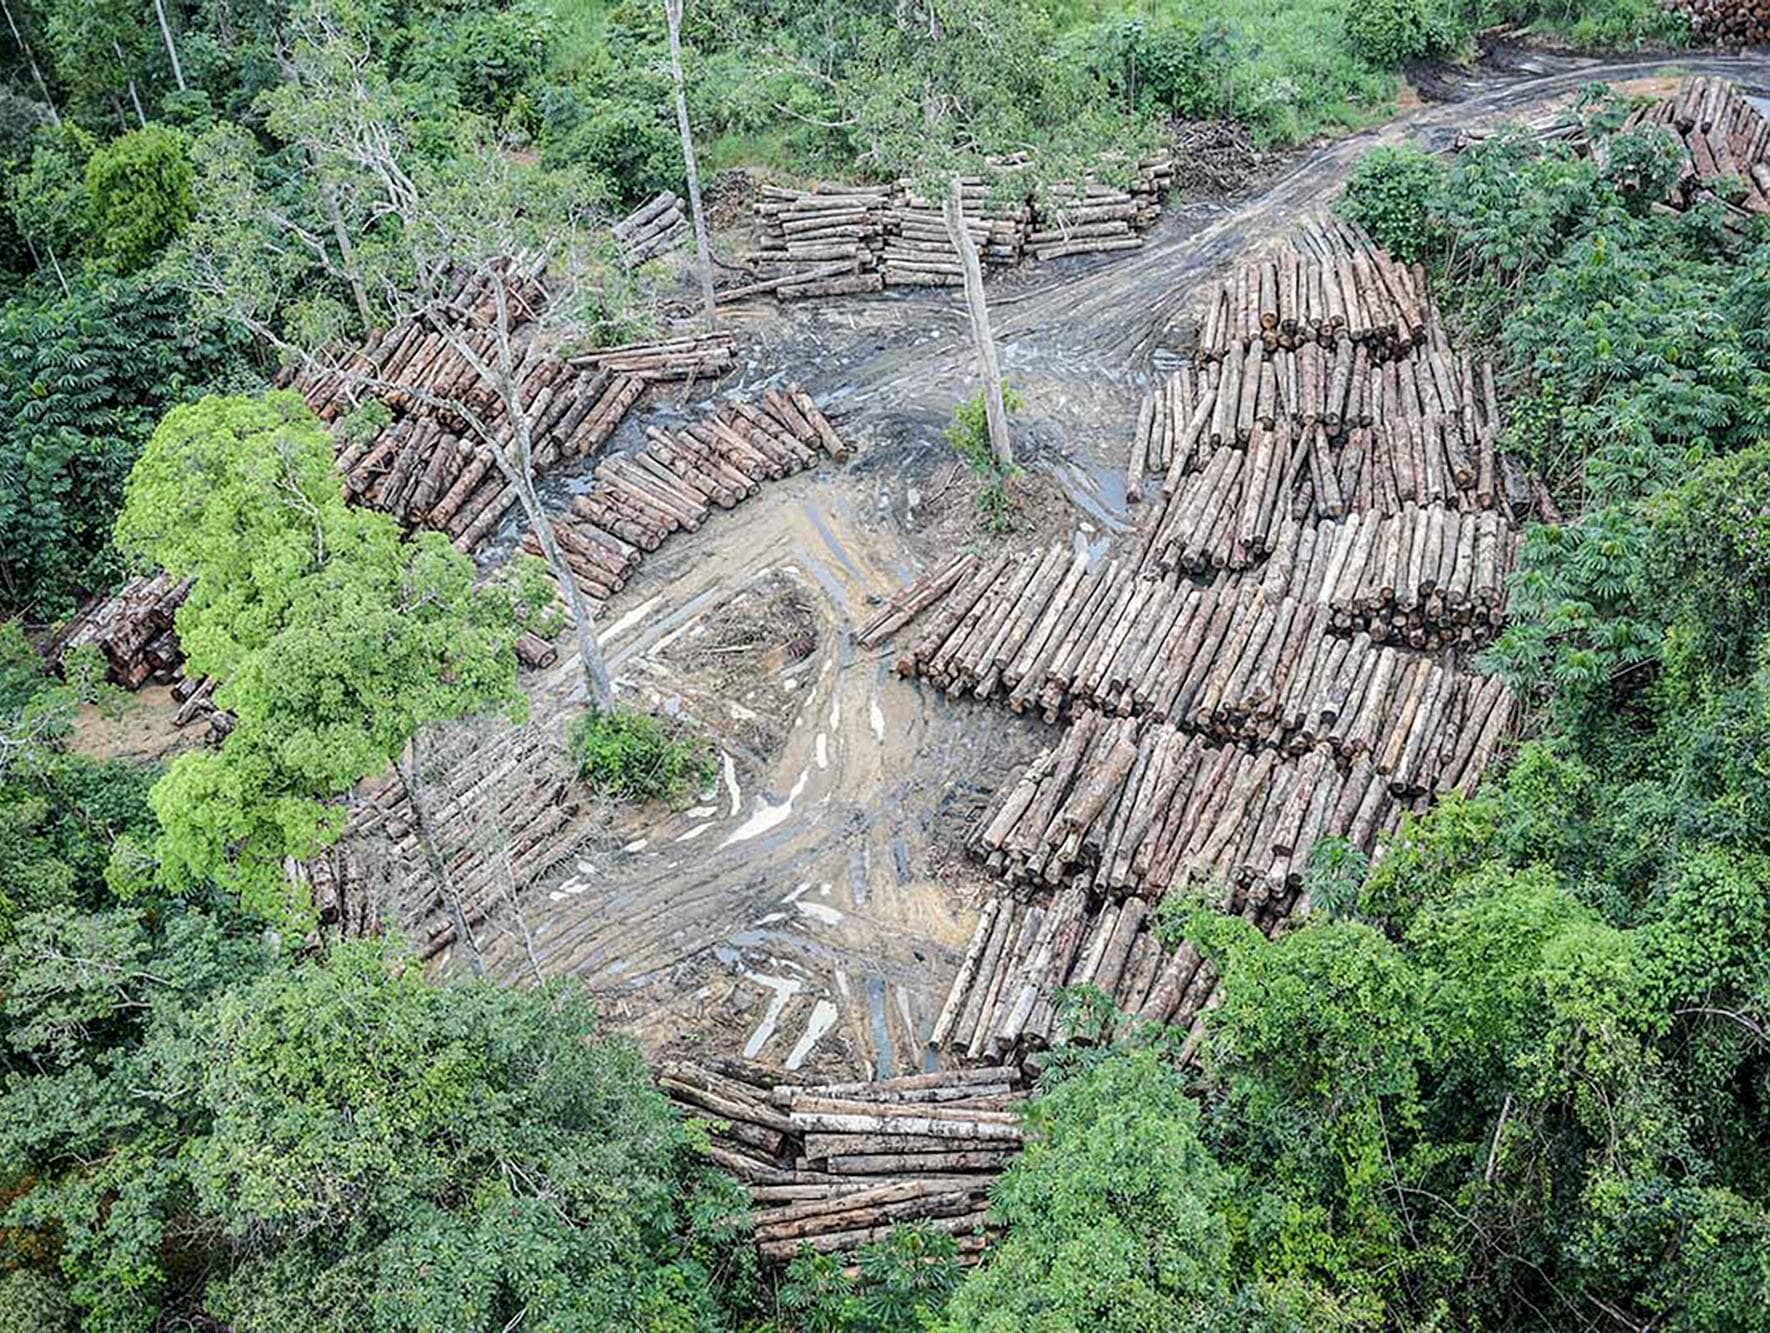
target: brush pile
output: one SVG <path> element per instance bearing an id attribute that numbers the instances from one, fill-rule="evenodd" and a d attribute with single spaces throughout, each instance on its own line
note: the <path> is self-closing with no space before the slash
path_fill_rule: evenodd
<path id="1" fill-rule="evenodd" d="M 784 1263 L 805 1247 L 822 1253 L 849 1253 L 884 1236 L 897 1223 L 922 1223 L 957 1236 L 962 1261 L 973 1262 L 987 1244 L 987 1196 L 995 1178 L 1022 1148 L 1023 1138 L 1016 1108 L 1025 1098 L 1018 1069 L 1007 1066 L 958 1069 L 880 1080 L 813 1085 L 778 1081 L 779 1075 L 744 1061 L 718 1060 L 702 1064 L 672 1059 L 656 1066 L 657 1084 L 685 1115 L 712 1123 L 712 1159 L 747 1185 L 754 1203 L 755 1239 L 763 1259 Z"/>
<path id="2" fill-rule="evenodd" d="M 673 192 L 666 189 L 612 227 L 612 231 L 626 266 L 631 269 L 684 245 L 690 231 L 682 200 Z"/>
<path id="3" fill-rule="evenodd" d="M 654 551 L 671 532 L 697 530 L 714 508 L 730 509 L 759 490 L 762 483 L 815 466 L 825 454 L 841 461 L 850 449 L 807 393 L 770 388 L 759 403 L 726 401 L 708 418 L 674 430 L 648 425 L 645 443 L 630 452 L 611 455 L 596 467 L 591 487 L 572 499 L 570 513 L 552 522 L 553 537 L 576 577 L 581 594 L 597 609 L 620 590 L 645 552 Z M 524 537 L 524 549 L 538 555 L 541 549 L 533 532 Z"/>

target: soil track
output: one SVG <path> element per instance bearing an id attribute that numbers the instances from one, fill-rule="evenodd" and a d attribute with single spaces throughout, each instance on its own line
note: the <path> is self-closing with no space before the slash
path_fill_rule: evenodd
<path id="1" fill-rule="evenodd" d="M 772 485 L 734 514 L 715 516 L 700 533 L 675 536 L 606 611 L 603 637 L 628 696 L 689 715 L 720 737 L 730 765 L 699 807 L 665 815 L 592 817 L 583 851 L 527 894 L 523 920 L 494 926 L 488 948 L 493 971 L 513 981 L 540 971 L 584 978 L 614 1021 L 653 1046 L 702 1044 L 789 1064 L 883 1074 L 914 1069 L 971 926 L 970 873 L 956 853 L 967 817 L 1003 774 L 1041 742 L 1040 725 L 945 699 L 892 674 L 889 656 L 860 653 L 849 633 L 874 598 L 962 540 L 965 482 L 953 487 L 941 431 L 955 401 L 973 390 L 966 327 L 954 293 L 940 291 L 788 307 L 759 304 L 733 313 L 751 360 L 724 388 L 735 395 L 793 378 L 819 396 L 863 451 L 858 460 Z M 1077 506 L 1036 504 L 1038 525 L 1092 540 L 1126 522 L 1119 471 L 1139 396 L 1166 349 L 1186 346 L 1185 313 L 1201 282 L 1328 203 L 1359 155 L 1380 141 L 1445 147 L 1457 131 L 1543 108 L 1596 80 L 1626 85 L 1675 71 L 1725 74 L 1757 92 L 1770 83 L 1770 55 L 1590 60 L 1504 51 L 1472 75 L 1440 69 L 1427 83 L 1443 101 L 1414 108 L 1383 127 L 1292 155 L 1241 198 L 1173 208 L 1139 252 L 1051 266 L 1005 279 L 991 297 L 1006 373 L 1032 404 L 1019 439 L 1029 464 L 1060 484 Z M 809 654 L 773 666 L 762 701 L 756 679 L 721 672 L 709 646 L 704 670 L 683 670 L 713 625 L 726 635 L 781 582 L 799 589 L 814 626 Z M 535 690 L 537 716 L 559 720 L 572 709 L 573 666 L 563 663 Z M 754 745 L 766 708 L 779 710 L 779 744 Z M 637 437 L 638 413 L 616 442 Z"/>

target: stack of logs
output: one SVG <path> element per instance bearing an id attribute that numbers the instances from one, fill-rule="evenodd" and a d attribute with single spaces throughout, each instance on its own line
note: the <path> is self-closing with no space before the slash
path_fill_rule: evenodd
<path id="1" fill-rule="evenodd" d="M 820 184 L 807 191 L 765 185 L 754 209 L 760 225 L 758 249 L 743 256 L 759 281 L 722 294 L 724 300 L 774 290 L 782 299 L 879 291 L 884 281 L 878 266 L 890 196 L 889 187 Z"/>
<path id="2" fill-rule="evenodd" d="M 167 682 L 177 678 L 183 659 L 174 627 L 174 615 L 191 590 L 192 582 L 163 574 L 133 577 L 113 595 L 90 603 L 64 627 L 48 651 L 49 660 L 59 665 L 69 650 L 93 645 L 102 653 L 110 680 L 126 688 L 135 690 L 150 682 Z"/>
<path id="3" fill-rule="evenodd" d="M 1322 837 L 1341 837 L 1367 850 L 1407 804 L 1452 791 L 1468 794 L 1504 737 L 1515 715 L 1511 695 L 1500 679 L 1435 671 L 1429 659 L 1417 658 L 1405 669 L 1426 681 L 1404 713 L 1349 760 L 1326 745 L 1288 753 L 1270 747 L 1218 744 L 1178 727 L 1086 711 L 985 811 L 972 835 L 972 851 L 1013 883 L 1076 884 L 1101 892 L 1138 894 L 1155 901 L 1175 886 L 1207 882 L 1260 901 L 1300 884 L 1310 851 Z"/>
<path id="4" fill-rule="evenodd" d="M 911 584 L 858 633 L 862 646 L 875 646 L 925 610 L 932 612 L 922 633 L 907 640 L 896 661 L 899 674 L 920 676 L 952 696 L 1001 697 L 1015 713 L 1036 710 L 1050 722 L 1084 707 L 1172 721 L 1214 738 L 1305 748 L 1325 740 L 1344 756 L 1360 753 L 1390 717 L 1409 707 L 1407 695 L 1395 699 L 1414 660 L 1400 650 L 1482 642 L 1498 627 L 1500 586 L 1490 574 L 1474 591 L 1431 584 L 1409 564 L 1398 578 L 1394 525 L 1355 519 L 1313 531 L 1267 567 L 1260 582 L 1224 580 L 1217 586 L 1174 586 L 1141 577 L 1126 563 L 1070 555 L 1064 546 L 986 562 L 964 553 Z M 1472 515 L 1462 529 L 1496 528 L 1492 515 Z M 1479 543 L 1491 571 L 1493 542 Z"/>
<path id="5" fill-rule="evenodd" d="M 755 1207 L 755 1238 L 762 1258 L 784 1263 L 803 1249 L 844 1255 L 885 1237 L 894 1225 L 918 1223 L 955 1235 L 962 1262 L 974 1262 L 988 1242 L 988 1190 L 1023 1145 L 1017 1107 L 1024 1098 L 1018 1069 L 1006 1066 L 957 1069 L 881 1080 L 813 1085 L 778 1082 L 779 1075 L 740 1060 L 716 1060 L 703 1064 L 671 1059 L 656 1066 L 658 1087 L 688 1116 L 711 1122 L 711 1159 L 746 1184 Z"/>
<path id="6" fill-rule="evenodd" d="M 381 902 L 385 889 L 365 867 L 362 848 L 353 841 L 325 851 L 306 863 L 287 857 L 283 866 L 286 880 L 311 906 L 319 924 L 306 943 L 317 951 L 327 936 L 353 938 L 372 936 L 381 932 Z"/>
<path id="7" fill-rule="evenodd" d="M 1704 41 L 1742 46 L 1759 45 L 1770 41 L 1770 0 L 1677 0 L 1677 7 L 1689 14 L 1693 35 Z"/>
<path id="8" fill-rule="evenodd" d="M 1024 240 L 1037 259 L 1046 260 L 1078 254 L 1140 248 L 1143 233 L 1154 226 L 1161 216 L 1161 200 L 1172 183 L 1175 170 L 1169 158 L 1149 159 L 1139 164 L 1138 177 L 1129 192 L 1090 181 L 1081 186 L 1058 187 L 1051 192 L 1051 198 L 1035 210 L 1033 226 Z"/>
<path id="9" fill-rule="evenodd" d="M 713 331 L 655 342 L 634 343 L 601 349 L 574 357 L 571 364 L 581 369 L 598 370 L 617 376 L 632 376 L 647 384 L 660 381 L 681 380 L 699 381 L 718 378 L 735 366 L 736 335 L 728 331 Z"/>
<path id="10" fill-rule="evenodd" d="M 1165 951 L 1149 927 L 1156 903 L 1188 885 L 1271 933 L 1307 900 L 1302 873 L 1322 839 L 1342 838 L 1367 855 L 1403 815 L 1450 791 L 1471 792 L 1509 736 L 1517 710 L 1504 682 L 1461 669 L 1456 650 L 1484 644 L 1499 628 L 1517 541 L 1511 521 L 1546 495 L 1496 453 L 1500 425 L 1492 376 L 1450 349 L 1422 283 L 1354 232 L 1334 224 L 1312 230 L 1304 246 L 1242 270 L 1211 293 L 1198 356 L 1146 401 L 1133 444 L 1132 483 L 1147 469 L 1163 477 L 1161 498 L 1138 551 L 1116 560 L 1061 544 L 1015 556 L 956 555 L 900 591 L 858 633 L 864 646 L 904 633 L 897 668 L 946 689 L 1069 720 L 1063 736 L 982 812 L 968 845 L 1005 884 L 985 910 L 935 1031 L 937 1043 L 969 1059 L 988 1059 L 1070 1036 L 1055 991 L 1088 982 L 1130 1014 L 1189 1025 L 1210 1003 L 1218 979 L 1189 946 Z"/>
<path id="11" fill-rule="evenodd" d="M 612 227 L 612 231 L 626 266 L 632 268 L 676 249 L 685 242 L 690 230 L 681 199 L 674 192 L 665 190 Z"/>
<path id="12" fill-rule="evenodd" d="M 376 334 L 331 369 L 302 371 L 291 383 L 320 418 L 335 426 L 339 470 L 352 500 L 388 512 L 407 527 L 426 527 L 447 533 L 463 551 L 472 552 L 493 531 L 518 499 L 489 445 L 460 414 L 465 408 L 504 448 L 513 432 L 503 401 L 458 344 L 489 364 L 497 364 L 496 296 L 487 273 L 465 276 L 447 306 L 457 317 L 446 329 L 426 316 Z M 567 362 L 534 347 L 547 292 L 538 279 L 514 267 L 503 275 L 507 305 L 518 313 L 510 335 L 522 409 L 534 446 L 534 466 L 540 473 L 593 452 L 608 440 L 647 386 L 655 381 L 717 377 L 736 363 L 732 334 L 716 333 L 598 350 Z M 354 438 L 347 424 L 362 403 L 378 400 L 391 414 L 387 424 L 370 438 Z"/>
<path id="13" fill-rule="evenodd" d="M 648 425 L 646 442 L 630 452 L 610 456 L 596 467 L 591 487 L 572 499 L 570 514 L 552 522 L 554 539 L 573 572 L 582 595 L 597 609 L 622 588 L 644 552 L 654 551 L 671 531 L 696 531 L 714 507 L 730 509 L 759 490 L 761 483 L 816 466 L 824 452 L 839 460 L 848 457 L 848 448 L 808 393 L 770 388 L 759 404 L 737 401 L 723 403 L 710 417 L 673 431 Z M 524 536 L 524 550 L 540 555 L 540 543 L 532 532 Z"/>
<path id="14" fill-rule="evenodd" d="M 1730 82 L 1717 77 L 1694 77 L 1684 80 L 1676 93 L 1631 113 L 1623 128 L 1658 124 L 1674 134 L 1686 154 L 1682 172 L 1668 203 L 1675 208 L 1686 207 L 1703 199 L 1719 199 L 1710 186 L 1719 178 L 1731 178 L 1738 183 L 1739 202 L 1723 201 L 1729 223 L 1742 231 L 1750 216 L 1770 214 L 1770 122 Z M 1770 18 L 1758 19 L 1766 31 L 1770 31 Z"/>
<path id="15" fill-rule="evenodd" d="M 570 853 L 581 833 L 570 760 L 534 726 L 517 727 L 496 719 L 463 722 L 427 732 L 425 811 L 463 920 L 471 933 L 514 901 L 518 892 Z M 284 868 L 292 882 L 310 886 L 326 927 L 348 933 L 377 929 L 382 919 L 401 932 L 419 957 L 429 960 L 456 942 L 455 913 L 425 855 L 410 794 L 396 775 L 390 774 L 348 797 L 346 825 L 336 845 L 311 862 Z"/>
<path id="16" fill-rule="evenodd" d="M 1208 297 L 1197 344 L 1200 361 L 1229 361 L 1232 378 L 1255 344 L 1267 353 L 1314 343 L 1332 351 L 1345 341 L 1365 346 L 1370 360 L 1387 360 L 1428 339 L 1424 274 L 1416 267 L 1412 271 L 1376 246 L 1362 231 L 1338 219 L 1300 225 L 1296 245 L 1283 248 L 1272 260 L 1240 267 Z"/>
<path id="17" fill-rule="evenodd" d="M 992 1061 L 1061 1044 L 1096 1039 L 1082 1015 L 1063 1008 L 1059 988 L 1094 987 L 1127 1019 L 1108 1018 L 1114 1030 L 1122 1023 L 1145 1022 L 1191 1030 L 1181 1056 L 1186 1057 L 1196 1041 L 1202 1015 L 1216 1002 L 1218 973 L 1189 940 L 1169 949 L 1158 936 L 1155 913 L 1146 899 L 1090 896 L 1080 885 L 1028 897 L 1000 895 L 987 902 L 933 1032 L 933 1044 L 960 1059 Z M 1261 902 L 1245 901 L 1236 911 L 1266 934 L 1277 934 L 1308 901 L 1298 889 L 1286 888 Z"/>
<path id="18" fill-rule="evenodd" d="M 877 291 L 886 286 L 957 286 L 962 280 L 961 256 L 954 249 L 939 200 L 918 196 L 906 180 L 888 185 L 817 185 L 807 191 L 765 186 L 755 207 L 760 233 L 757 249 L 743 256 L 758 280 L 722 294 L 726 300 L 773 290 L 783 299 Z M 1160 219 L 1162 196 L 1173 180 L 1173 164 L 1165 157 L 1142 161 L 1130 191 L 1091 182 L 1051 190 L 1049 199 L 1036 204 L 1031 197 L 993 198 L 981 177 L 961 181 L 967 235 L 985 268 L 1004 269 L 1021 265 L 1029 254 L 1039 259 L 1140 247 L 1143 234 Z"/>

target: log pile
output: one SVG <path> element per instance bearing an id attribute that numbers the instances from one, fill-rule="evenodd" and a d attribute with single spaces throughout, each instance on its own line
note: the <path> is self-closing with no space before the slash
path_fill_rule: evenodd
<path id="1" fill-rule="evenodd" d="M 1357 747 L 1337 751 L 1327 743 L 1296 752 L 1211 741 L 1185 728 L 1086 711 L 985 810 L 971 836 L 971 850 L 1011 883 L 1076 884 L 1100 892 L 1135 893 L 1155 901 L 1171 888 L 1202 881 L 1263 901 L 1284 888 L 1297 888 L 1311 848 L 1323 837 L 1343 837 L 1367 853 L 1398 817 L 1403 804 L 1453 791 L 1469 793 L 1515 719 L 1511 692 L 1498 678 L 1435 671 L 1429 658 L 1414 658 L 1392 684 L 1390 721 Z"/>
<path id="2" fill-rule="evenodd" d="M 900 590 L 857 633 L 864 647 L 898 636 L 897 669 L 941 688 L 1068 720 L 1062 736 L 984 809 L 967 843 L 1004 885 L 984 911 L 936 1029 L 937 1044 L 966 1060 L 995 1059 L 1070 1037 L 1055 992 L 1087 982 L 1129 1014 L 1195 1027 L 1218 983 L 1191 945 L 1166 950 L 1152 931 L 1153 908 L 1168 891 L 1188 887 L 1273 933 L 1306 901 L 1302 871 L 1323 838 L 1342 838 L 1369 854 L 1400 818 L 1450 791 L 1471 792 L 1510 736 L 1517 709 L 1505 682 L 1463 670 L 1461 662 L 1500 628 L 1518 540 L 1512 523 L 1546 494 L 1495 448 L 1501 426 L 1492 374 L 1451 349 L 1418 274 L 1409 274 L 1353 232 L 1333 225 L 1275 259 L 1247 267 L 1213 291 L 1198 354 L 1143 404 L 1128 478 L 1161 477 L 1160 499 L 1136 549 L 1111 558 L 1061 544 L 1017 555 L 956 554 Z"/>
<path id="3" fill-rule="evenodd" d="M 1675 94 L 1633 111 L 1623 125 L 1626 130 L 1643 125 L 1661 125 L 1679 141 L 1686 159 L 1668 205 L 1680 209 L 1708 199 L 1720 200 L 1733 227 L 1742 230 L 1751 215 L 1770 215 L 1770 122 L 1744 96 L 1737 86 L 1722 78 L 1710 76 L 1684 79 Z M 1744 22 L 1739 16 L 1749 12 L 1759 31 L 1770 35 L 1770 6 L 1730 5 L 1729 21 Z M 1724 179 L 1733 181 L 1717 194 L 1714 183 Z"/>
<path id="4" fill-rule="evenodd" d="M 1678 0 L 1677 7 L 1690 15 L 1692 35 L 1703 41 L 1728 45 L 1749 46 L 1770 42 L 1770 4 L 1763 0 Z"/>
<path id="5" fill-rule="evenodd" d="M 622 588 L 645 552 L 654 551 L 671 532 L 697 530 L 714 508 L 730 509 L 759 490 L 762 482 L 814 467 L 825 454 L 841 461 L 850 450 L 810 396 L 802 391 L 770 389 L 759 403 L 725 402 L 710 416 L 674 431 L 647 425 L 645 442 L 629 452 L 611 455 L 596 467 L 589 490 L 573 498 L 569 513 L 552 522 L 553 536 L 591 607 L 597 609 Z M 533 532 L 524 536 L 524 549 L 537 556 L 542 550 Z"/>
<path id="6" fill-rule="evenodd" d="M 683 245 L 691 232 L 682 201 L 673 191 L 665 190 L 613 226 L 612 230 L 626 267 L 633 268 L 669 252 Z"/>
<path id="7" fill-rule="evenodd" d="M 1128 1022 L 1149 1022 L 1190 1030 L 1195 1040 L 1203 1014 L 1214 1005 L 1220 978 L 1189 940 L 1170 949 L 1158 938 L 1155 913 L 1146 899 L 1102 897 L 1074 885 L 1061 890 L 1036 892 L 1030 898 L 1002 895 L 987 902 L 936 1026 L 932 1045 L 957 1059 L 994 1061 L 1092 1037 L 1060 1005 L 1059 988 L 1090 986 L 1106 996 Z M 1297 888 L 1285 888 L 1260 903 L 1238 894 L 1236 912 L 1269 935 L 1278 933 L 1306 900 Z"/>
<path id="8" fill-rule="evenodd" d="M 886 286 L 958 286 L 962 280 L 962 264 L 945 223 L 940 200 L 919 196 L 908 181 L 885 185 L 818 184 L 806 191 L 768 185 L 754 207 L 760 230 L 757 248 L 742 256 L 757 280 L 721 294 L 730 300 L 771 290 L 784 299 L 878 291 Z M 1140 162 L 1132 188 L 1121 190 L 1094 182 L 1058 188 L 1037 206 L 1029 196 L 993 198 L 981 177 L 962 181 L 966 232 L 986 269 L 1013 268 L 1027 260 L 1140 247 L 1143 234 L 1160 219 L 1162 197 L 1175 177 L 1172 161 L 1164 156 Z"/>
<path id="9" fill-rule="evenodd" d="M 109 679 L 131 691 L 151 682 L 166 683 L 176 678 L 184 661 L 174 627 L 174 615 L 191 590 L 192 582 L 163 574 L 133 577 L 114 594 L 90 603 L 64 627 L 50 647 L 48 659 L 59 666 L 68 650 L 95 645 L 105 658 Z"/>
<path id="10" fill-rule="evenodd" d="M 476 549 L 518 500 L 493 451 L 462 415 L 469 412 L 502 446 L 512 438 L 512 426 L 500 396 L 475 371 L 472 356 L 496 364 L 496 298 L 485 275 L 464 279 L 447 306 L 456 317 L 446 329 L 427 315 L 374 335 L 335 366 L 285 377 L 321 419 L 333 425 L 338 464 L 349 498 L 392 515 L 407 527 L 427 527 L 447 533 L 464 552 Z M 650 382 L 720 375 L 735 363 L 733 335 L 721 333 L 599 350 L 568 362 L 534 347 L 547 294 L 537 278 L 512 270 L 506 298 L 516 313 L 511 334 L 523 414 L 534 443 L 534 465 L 540 473 L 591 453 L 606 443 Z M 386 425 L 368 437 L 352 432 L 353 414 L 368 400 L 377 400 L 390 413 Z"/>
<path id="11" fill-rule="evenodd" d="M 1016 713 L 1034 710 L 1051 722 L 1084 708 L 1172 721 L 1214 738 L 1304 748 L 1323 739 L 1352 754 L 1369 745 L 1390 711 L 1375 701 L 1367 718 L 1355 711 L 1374 679 L 1399 680 L 1413 661 L 1398 650 L 1485 643 L 1503 621 L 1503 526 L 1493 514 L 1458 515 L 1440 510 L 1408 520 L 1353 519 L 1319 528 L 1288 526 L 1286 542 L 1258 581 L 1226 579 L 1204 587 L 1143 578 L 1129 562 L 1090 560 L 1060 544 L 1017 557 L 957 556 L 902 590 L 858 635 L 863 646 L 875 646 L 920 619 L 895 660 L 900 675 L 921 677 L 953 696 L 1000 697 Z M 1457 519 L 1455 545 L 1432 518 Z M 1451 582 L 1439 582 L 1436 571 L 1449 567 Z M 1346 737 L 1336 730 L 1337 718 L 1352 728 Z"/>
<path id="12" fill-rule="evenodd" d="M 329 849 L 305 863 L 288 857 L 284 864 L 285 879 L 312 908 L 319 925 L 308 941 L 310 947 L 318 948 L 326 937 L 359 938 L 381 933 L 381 900 L 386 887 L 370 875 L 363 862 L 362 850 L 355 843 L 349 843 Z"/>
<path id="13" fill-rule="evenodd" d="M 536 728 L 478 719 L 427 732 L 425 810 L 469 932 L 500 914 L 522 891 L 570 853 L 578 837 L 576 789 L 568 758 Z M 456 941 L 454 915 L 424 853 L 410 796 L 396 774 L 390 773 L 348 797 L 346 825 L 337 843 L 313 862 L 284 868 L 292 882 L 310 886 L 323 923 L 337 931 L 374 930 L 380 921 L 400 931 L 420 958 L 430 960 Z M 327 904 L 337 903 L 337 920 L 326 921 Z"/>
<path id="14" fill-rule="evenodd" d="M 1284 247 L 1273 259 L 1239 268 L 1207 297 L 1197 348 L 1200 361 L 1229 361 L 1232 380 L 1255 344 L 1267 353 L 1314 343 L 1330 351 L 1347 342 L 1364 348 L 1371 361 L 1392 358 L 1428 339 L 1424 272 L 1406 267 L 1375 245 L 1362 231 L 1339 218 L 1301 225 L 1295 246 Z"/>
<path id="15" fill-rule="evenodd" d="M 715 331 L 656 342 L 627 344 L 598 350 L 573 357 L 572 364 L 580 369 L 599 370 L 615 376 L 632 376 L 646 384 L 662 381 L 714 379 L 732 369 L 736 362 L 734 334 L 728 331 Z"/>
<path id="16" fill-rule="evenodd" d="M 881 1080 L 814 1085 L 779 1081 L 779 1076 L 744 1061 L 664 1061 L 655 1068 L 658 1086 L 687 1116 L 711 1123 L 711 1159 L 748 1186 L 754 1205 L 755 1240 L 763 1259 L 787 1262 L 804 1248 L 843 1255 L 884 1237 L 893 1225 L 921 1222 L 956 1236 L 962 1262 L 973 1262 L 988 1242 L 987 1200 L 992 1182 L 1021 1149 L 1023 1138 L 1016 1108 L 1025 1098 L 1018 1069 L 1003 1065 L 948 1070 Z"/>
<path id="17" fill-rule="evenodd" d="M 1149 159 L 1139 163 L 1137 178 L 1129 191 L 1089 181 L 1080 186 L 1058 187 L 1036 208 L 1025 243 L 1037 259 L 1047 260 L 1071 255 L 1140 248 L 1143 234 L 1159 221 L 1163 197 L 1174 180 L 1174 164 L 1166 157 Z"/>
<path id="18" fill-rule="evenodd" d="M 1353 507 L 1392 513 L 1405 500 L 1485 507 L 1495 505 L 1503 480 L 1496 450 L 1500 427 L 1491 365 L 1475 365 L 1451 351 L 1435 318 L 1426 344 L 1387 361 L 1374 360 L 1364 347 L 1341 340 L 1331 351 L 1314 342 L 1266 351 L 1259 343 L 1240 353 L 1178 369 L 1144 401 L 1133 438 L 1126 487 L 1131 500 L 1142 499 L 1148 477 L 1170 498 L 1189 476 L 1217 467 L 1253 465 L 1261 484 L 1252 491 L 1265 511 L 1338 517 Z M 1252 458 L 1234 463 L 1216 456 L 1226 449 L 1252 453 Z"/>
<path id="19" fill-rule="evenodd" d="M 766 185 L 754 207 L 759 226 L 758 248 L 742 256 L 759 281 L 725 294 L 724 300 L 774 290 L 782 299 L 878 291 L 884 284 L 879 265 L 891 195 L 891 186 L 853 186 L 823 183 L 805 191 Z"/>

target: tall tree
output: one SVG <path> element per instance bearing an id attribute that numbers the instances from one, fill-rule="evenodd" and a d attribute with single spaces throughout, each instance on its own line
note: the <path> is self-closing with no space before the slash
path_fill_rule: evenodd
<path id="1" fill-rule="evenodd" d="M 214 879 L 262 913 L 287 915 L 282 861 L 312 855 L 335 837 L 342 821 L 336 799 L 401 757 L 423 725 L 503 707 L 520 711 L 513 647 L 525 601 L 510 584 L 475 588 L 472 564 L 437 533 L 404 542 L 392 519 L 343 503 L 326 432 L 295 394 L 281 393 L 258 398 L 211 398 L 168 414 L 132 472 L 117 532 L 120 547 L 196 583 L 177 620 L 190 672 L 219 679 L 214 700 L 237 719 L 220 750 L 180 755 L 150 796 L 162 828 L 156 847 L 161 878 L 173 889 L 188 890 Z M 427 824 L 421 790 L 414 790 L 414 807 Z M 444 871 L 438 888 L 451 895 Z"/>
<path id="2" fill-rule="evenodd" d="M 681 55 L 680 32 L 683 15 L 683 0 L 664 0 L 669 43 L 675 107 L 697 247 L 697 269 L 702 295 L 705 321 L 709 327 L 715 323 L 716 314 L 710 248 L 705 221 L 698 169 L 689 117 Z"/>
<path id="3" fill-rule="evenodd" d="M 218 134 L 206 145 L 202 211 L 179 258 L 180 279 L 220 310 L 292 357 L 339 377 L 349 391 L 368 397 L 398 389 L 465 422 L 511 487 L 570 608 L 588 702 L 599 713 L 612 708 L 612 685 L 587 605 L 555 540 L 536 487 L 536 443 L 521 391 L 527 360 L 551 341 L 590 338 L 607 321 L 624 317 L 628 290 L 611 259 L 605 218 L 584 178 L 518 162 L 470 115 L 457 118 L 453 142 L 416 147 L 412 118 L 362 37 L 319 5 L 297 22 L 282 85 L 263 98 L 270 132 L 301 150 L 310 166 L 303 183 L 311 195 L 306 213 L 295 217 L 259 180 L 255 149 L 237 130 Z M 331 297 L 295 296 L 293 286 L 319 284 L 351 292 L 391 323 L 421 319 L 473 370 L 473 382 L 444 389 L 397 386 L 339 356 L 348 322 Z M 467 286 L 490 294 L 489 307 L 464 312 L 455 298 Z M 326 238 L 355 236 L 356 245 Z"/>

